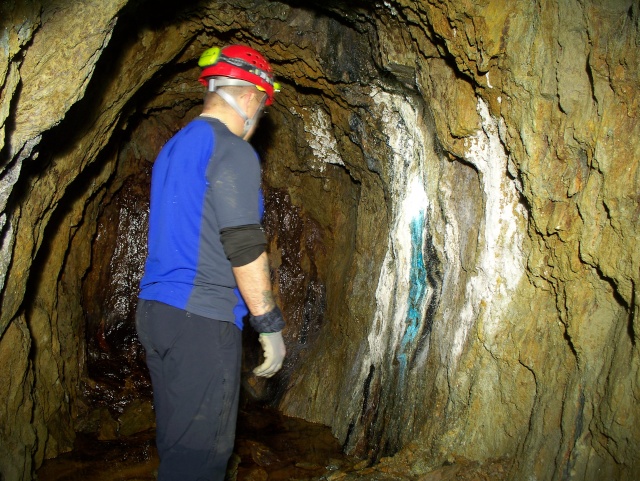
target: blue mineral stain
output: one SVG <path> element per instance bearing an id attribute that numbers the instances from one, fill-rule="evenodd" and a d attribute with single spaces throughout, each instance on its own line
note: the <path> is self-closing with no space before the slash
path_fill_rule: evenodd
<path id="1" fill-rule="evenodd" d="M 399 351 L 397 358 L 400 364 L 400 379 L 404 378 L 406 371 L 408 359 L 413 349 L 413 344 L 420 331 L 422 317 L 421 313 L 427 294 L 427 270 L 423 253 L 424 237 L 424 229 L 425 215 L 424 211 L 422 211 L 410 222 L 411 244 L 410 287 L 408 301 L 408 309 L 405 324 L 405 332 L 401 341 Z"/>

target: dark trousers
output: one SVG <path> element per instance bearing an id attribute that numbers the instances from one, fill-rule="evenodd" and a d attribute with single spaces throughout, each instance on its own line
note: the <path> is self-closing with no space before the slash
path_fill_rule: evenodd
<path id="1" fill-rule="evenodd" d="M 139 300 L 136 315 L 136 326 L 139 338 L 146 351 L 146 361 L 151 375 L 156 415 L 156 439 L 160 461 L 157 481 L 220 481 L 224 479 L 227 463 L 233 451 L 240 385 L 241 331 L 232 323 L 208 319 L 156 301 Z"/>

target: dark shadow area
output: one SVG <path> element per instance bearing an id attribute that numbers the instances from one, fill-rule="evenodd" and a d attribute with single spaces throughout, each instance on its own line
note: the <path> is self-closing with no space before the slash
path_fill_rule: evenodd
<path id="1" fill-rule="evenodd" d="M 327 427 L 282 415 L 276 411 L 252 402 L 244 402 L 240 409 L 234 453 L 229 463 L 227 480 L 248 481 L 259 479 L 294 480 L 324 479 L 334 471 L 351 469 L 359 460 L 341 454 L 339 444 Z M 154 480 L 158 462 L 153 429 L 144 432 L 110 441 L 97 439 L 96 435 L 82 434 L 77 437 L 74 451 L 45 462 L 36 474 L 40 481 L 131 481 Z"/>

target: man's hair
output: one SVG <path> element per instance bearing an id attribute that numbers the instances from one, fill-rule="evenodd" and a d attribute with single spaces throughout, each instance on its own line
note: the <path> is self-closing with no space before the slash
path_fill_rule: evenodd
<path id="1" fill-rule="evenodd" d="M 206 92 L 204 100 L 204 108 L 206 109 L 218 106 L 228 106 L 228 104 L 218 95 L 214 92 Z M 218 89 L 223 89 L 231 95 L 235 99 L 236 99 L 243 94 L 252 92 L 257 90 L 252 86 L 225 86 L 223 87 L 218 87 Z"/>

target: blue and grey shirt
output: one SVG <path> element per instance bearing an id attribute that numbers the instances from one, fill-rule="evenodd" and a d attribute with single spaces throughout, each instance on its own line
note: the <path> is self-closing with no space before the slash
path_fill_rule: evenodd
<path id="1" fill-rule="evenodd" d="M 232 133 L 218 120 L 199 117 L 180 130 L 163 148 L 155 161 L 152 172 L 148 243 L 148 255 L 145 266 L 145 272 L 140 284 L 140 299 L 159 301 L 204 317 L 236 323 L 242 329 L 242 316 L 248 311 L 238 293 L 230 262 L 226 256 L 220 238 L 220 230 L 227 228 L 260 223 L 262 204 L 260 189 L 260 166 L 258 156 L 250 144 Z"/>

